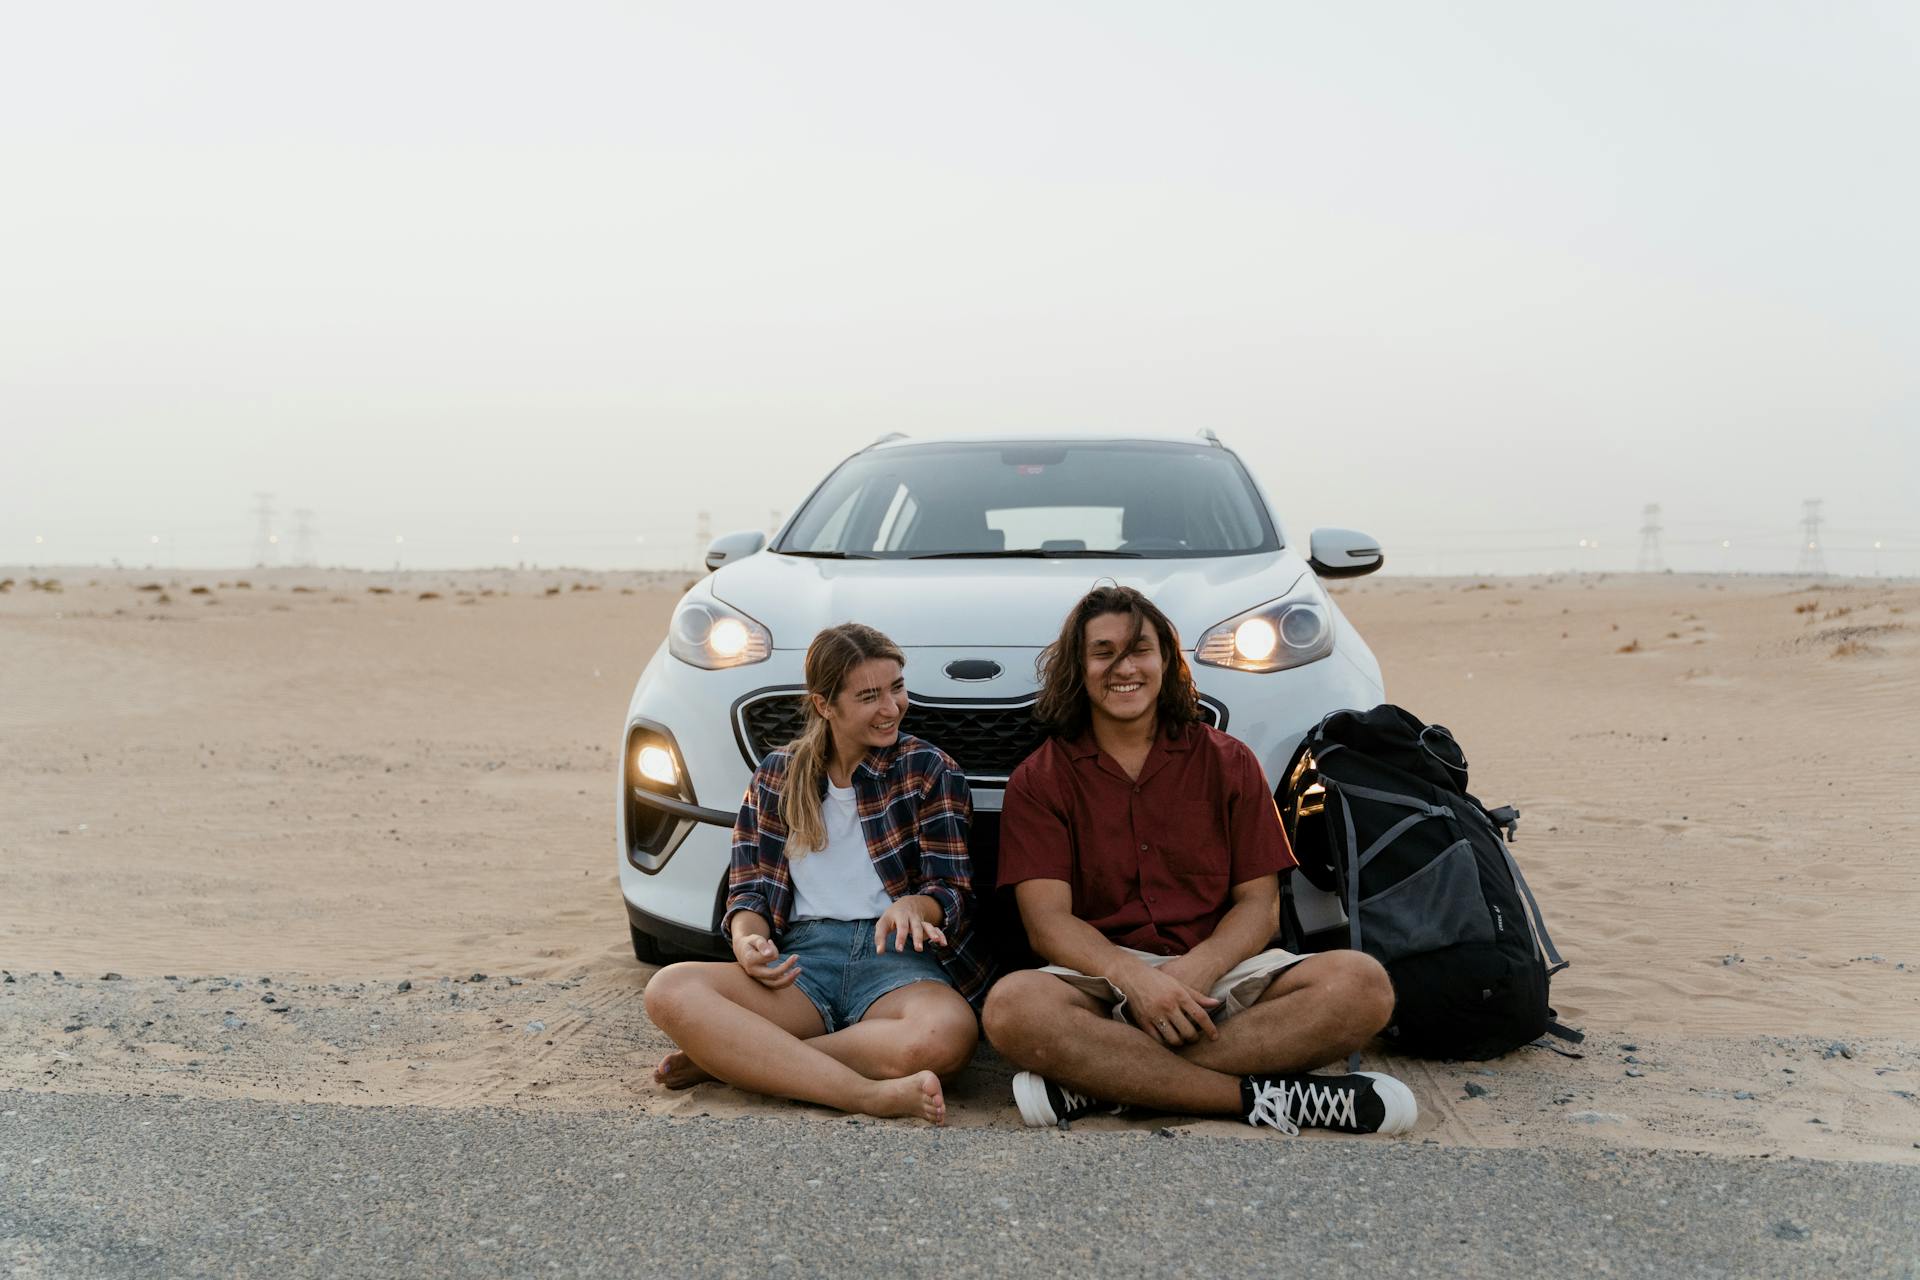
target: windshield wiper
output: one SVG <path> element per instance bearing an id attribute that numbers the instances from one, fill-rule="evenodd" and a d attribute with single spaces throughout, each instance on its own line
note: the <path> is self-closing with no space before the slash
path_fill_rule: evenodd
<path id="1" fill-rule="evenodd" d="M 907 557 L 912 560 L 941 559 L 1026 558 L 1144 558 L 1140 552 L 1116 550 L 1050 549 L 1027 548 L 1023 549 L 992 551 L 956 551 L 918 554 Z"/>
<path id="2" fill-rule="evenodd" d="M 826 550 L 795 550 L 778 550 L 776 554 L 813 558 L 873 560 L 879 557 L 867 553 Z"/>

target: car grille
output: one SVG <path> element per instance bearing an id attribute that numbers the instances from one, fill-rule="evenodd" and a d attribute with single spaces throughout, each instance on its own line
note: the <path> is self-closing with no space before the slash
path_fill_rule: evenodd
<path id="1" fill-rule="evenodd" d="M 901 724 L 904 731 L 939 746 L 956 760 L 972 782 L 1004 781 L 1045 738 L 1044 730 L 1033 720 L 1034 697 L 1015 702 L 946 703 L 922 700 L 909 693 L 909 709 Z M 741 703 L 736 718 L 741 744 L 750 764 L 756 765 L 769 752 L 799 736 L 804 724 L 804 705 L 799 692 L 780 691 L 763 694 Z M 1209 700 L 1201 701 L 1202 719 L 1217 727 L 1223 721 L 1222 708 Z"/>

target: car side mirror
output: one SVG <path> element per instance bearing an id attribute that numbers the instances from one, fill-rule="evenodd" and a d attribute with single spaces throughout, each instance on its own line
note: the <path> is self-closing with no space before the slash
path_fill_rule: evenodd
<path id="1" fill-rule="evenodd" d="M 1311 533 L 1309 564 L 1318 576 L 1330 579 L 1363 576 L 1380 568 L 1385 561 L 1377 539 L 1363 533 L 1345 529 L 1329 528 L 1315 530 Z"/>
<path id="2" fill-rule="evenodd" d="M 767 544 L 766 534 L 758 530 L 748 530 L 725 534 L 715 539 L 706 550 L 704 560 L 706 567 L 709 571 L 716 570 L 724 564 L 747 557 L 759 551 Z"/>

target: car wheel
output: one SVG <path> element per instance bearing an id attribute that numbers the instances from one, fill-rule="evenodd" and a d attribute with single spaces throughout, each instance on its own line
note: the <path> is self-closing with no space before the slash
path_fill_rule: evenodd
<path id="1" fill-rule="evenodd" d="M 662 965 L 671 962 L 672 958 L 661 946 L 657 939 L 635 927 L 630 925 L 633 950 L 638 961 L 651 965 Z"/>

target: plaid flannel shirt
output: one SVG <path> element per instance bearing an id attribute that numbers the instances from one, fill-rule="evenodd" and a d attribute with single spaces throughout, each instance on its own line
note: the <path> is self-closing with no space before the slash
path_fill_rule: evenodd
<path id="1" fill-rule="evenodd" d="M 892 747 L 872 750 L 851 772 L 861 829 L 874 867 L 890 899 L 921 893 L 940 904 L 948 947 L 937 949 L 937 957 L 960 993 L 977 1007 L 986 992 L 989 972 L 982 947 L 972 933 L 973 895 L 968 840 L 972 801 L 964 774 L 952 759 L 932 744 L 903 733 Z M 720 930 L 729 937 L 731 918 L 740 911 L 754 911 L 768 919 L 776 938 L 785 931 L 795 898 L 785 848 L 789 831 L 781 816 L 781 800 L 791 753 L 784 747 L 766 755 L 750 781 L 733 832 L 728 898 Z"/>

